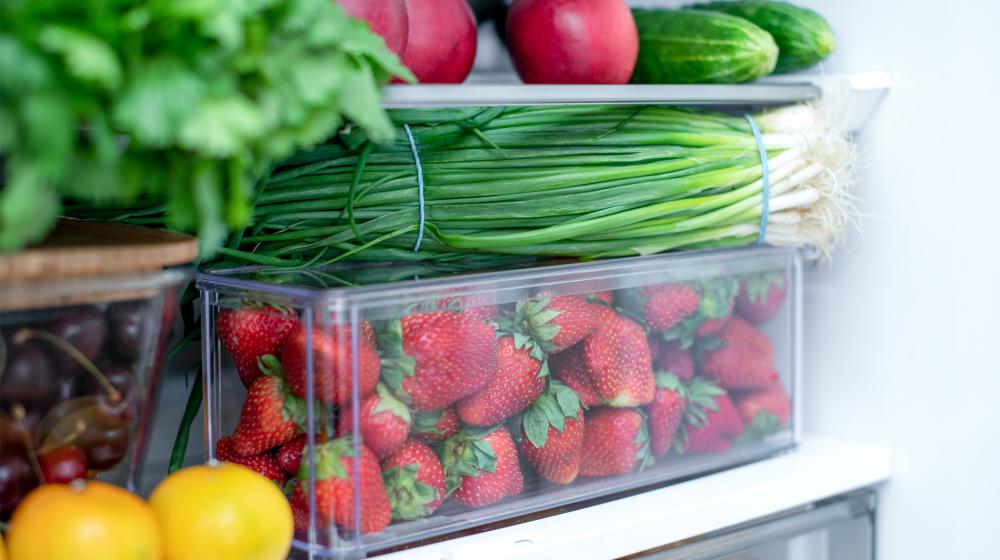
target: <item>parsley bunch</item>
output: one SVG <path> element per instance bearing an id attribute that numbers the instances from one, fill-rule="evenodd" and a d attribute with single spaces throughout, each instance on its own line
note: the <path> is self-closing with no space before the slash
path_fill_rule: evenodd
<path id="1" fill-rule="evenodd" d="M 0 3 L 0 145 L 7 181 L 0 189 L 0 250 L 10 251 L 42 237 L 52 225 L 66 199 L 95 204 L 161 201 L 170 228 L 197 231 L 207 251 L 222 243 L 230 227 L 241 227 L 250 220 L 254 184 L 273 161 L 324 140 L 349 121 L 362 127 L 375 141 L 391 141 L 395 130 L 380 105 L 379 84 L 393 74 L 412 80 L 411 74 L 364 23 L 350 17 L 330 0 L 106 0 L 98 3 L 63 0 L 5 0 Z"/>

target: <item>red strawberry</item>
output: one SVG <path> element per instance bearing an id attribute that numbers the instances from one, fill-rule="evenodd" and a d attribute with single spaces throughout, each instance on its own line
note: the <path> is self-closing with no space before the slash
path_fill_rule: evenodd
<path id="1" fill-rule="evenodd" d="M 452 310 L 483 321 L 491 321 L 497 318 L 499 309 L 497 305 L 496 292 L 491 292 L 493 291 L 480 294 L 472 294 L 461 296 L 448 296 L 440 298 L 437 303 L 440 308 Z"/>
<path id="2" fill-rule="evenodd" d="M 704 425 L 707 411 L 716 409 L 715 397 L 725 393 L 713 382 L 701 377 L 695 377 L 688 384 L 671 373 L 659 372 L 657 376 L 658 387 L 655 400 L 647 408 L 651 447 L 654 456 L 664 456 L 672 446 L 679 452 L 683 453 L 687 427 Z"/>
<path id="3" fill-rule="evenodd" d="M 352 399 L 352 365 L 351 336 L 350 329 L 342 327 L 313 328 L 312 339 L 314 393 L 317 399 L 326 404 L 349 404 Z M 286 379 L 293 393 L 300 398 L 305 398 L 307 386 L 306 352 L 307 334 L 303 326 L 297 324 L 281 349 L 281 361 Z M 358 349 L 358 395 L 363 397 L 373 392 L 378 382 L 380 371 L 380 359 L 373 346 L 367 342 L 362 325 Z"/>
<path id="4" fill-rule="evenodd" d="M 294 528 L 296 533 L 304 533 L 308 532 L 309 526 L 309 516 L 308 493 L 305 491 L 298 491 L 300 484 L 296 480 L 293 484 L 293 491 L 289 499 L 293 517 Z"/>
<path id="5" fill-rule="evenodd" d="M 287 442 L 280 447 L 276 455 L 277 464 L 287 473 L 291 475 L 297 475 L 300 467 L 304 449 L 307 442 L 306 435 L 302 434 Z"/>
<path id="6" fill-rule="evenodd" d="M 629 319 L 621 316 L 609 307 L 596 306 L 599 326 L 594 333 L 583 341 L 583 354 L 589 376 L 602 400 L 612 407 L 629 407 L 647 404 L 653 400 L 655 389 L 655 382 L 646 334 L 640 325 Z"/>
<path id="7" fill-rule="evenodd" d="M 514 337 L 505 336 L 498 340 L 498 366 L 495 374 L 481 390 L 457 402 L 455 408 L 460 419 L 468 425 L 482 427 L 492 426 L 507 419 L 528 407 L 544 390 L 548 371 L 543 355 L 539 352 L 529 349 L 530 344 L 525 339 L 520 340 L 522 346 L 518 347 Z M 534 358 L 533 353 L 539 354 Z"/>
<path id="8" fill-rule="evenodd" d="M 704 353 L 701 365 L 701 372 L 719 382 L 720 386 L 728 390 L 752 389 L 768 387 L 776 382 L 778 378 L 773 359 L 773 347 L 769 338 L 750 323 L 735 316 L 717 336 L 721 346 L 717 347 L 713 344 Z"/>
<path id="9" fill-rule="evenodd" d="M 517 447 L 521 454 L 540 476 L 552 482 L 569 485 L 577 477 L 580 466 L 585 420 L 578 396 L 568 387 L 556 381 L 551 381 L 547 391 L 540 396 L 525 413 L 518 423 L 520 427 L 517 433 Z"/>
<path id="10" fill-rule="evenodd" d="M 651 329 L 658 332 L 667 331 L 695 312 L 699 308 L 700 296 L 691 286 L 681 283 L 649 285 L 641 288 L 638 295 L 641 302 L 641 311 L 643 317 Z"/>
<path id="11" fill-rule="evenodd" d="M 460 423 L 453 406 L 449 406 L 441 410 L 426 412 L 415 412 L 412 430 L 413 437 L 428 444 L 437 443 L 449 438 L 457 433 L 460 428 Z"/>
<path id="12" fill-rule="evenodd" d="M 586 416 L 579 475 L 584 476 L 606 476 L 624 474 L 634 469 L 637 465 L 641 467 L 653 461 L 649 454 L 649 443 L 646 423 L 641 412 L 634 408 L 598 408 L 590 411 Z"/>
<path id="13" fill-rule="evenodd" d="M 553 377 L 570 387 L 578 396 L 585 407 L 603 404 L 603 401 L 589 376 L 583 354 L 583 344 L 581 343 L 557 354 L 551 355 L 548 360 Z"/>
<path id="14" fill-rule="evenodd" d="M 714 397 L 714 406 L 706 408 L 703 422 L 699 425 L 687 425 L 685 452 L 706 453 L 713 453 L 724 452 L 730 448 L 733 440 L 740 436 L 743 432 L 743 427 L 738 413 L 728 395 L 724 393 Z"/>
<path id="15" fill-rule="evenodd" d="M 682 348 L 676 341 L 666 341 L 659 344 L 659 351 L 655 362 L 656 368 L 664 372 L 674 374 L 680 381 L 687 382 L 691 380 L 694 376 L 694 360 L 691 353 L 688 349 Z"/>
<path id="16" fill-rule="evenodd" d="M 347 437 L 317 445 L 314 454 L 316 462 L 316 481 L 315 488 L 316 520 L 319 527 L 326 527 L 332 522 L 345 531 L 355 531 L 355 513 L 354 446 L 351 438 Z M 381 469 L 373 453 L 361 444 L 359 459 L 360 476 L 358 481 L 360 508 L 360 531 L 365 534 L 382 531 L 391 521 L 391 506 L 381 476 Z M 304 509 L 308 512 L 308 463 L 303 462 L 299 475 L 299 481 L 294 488 L 291 499 L 293 512 Z"/>
<path id="17" fill-rule="evenodd" d="M 446 477 L 446 485 L 456 502 L 469 507 L 480 507 L 492 504 L 506 497 L 518 494 L 523 490 L 523 479 L 514 443 L 507 429 L 501 426 L 489 431 L 476 431 L 464 430 L 444 442 L 441 452 L 442 462 Z"/>
<path id="18" fill-rule="evenodd" d="M 464 314 L 437 311 L 412 313 L 397 321 L 390 321 L 380 333 L 380 346 L 386 354 L 384 377 L 389 387 L 419 411 L 436 410 L 476 392 L 488 383 L 495 373 L 497 364 L 497 343 L 494 329 L 487 323 Z"/>
<path id="19" fill-rule="evenodd" d="M 419 441 L 410 439 L 394 454 L 382 464 L 382 476 L 390 501 L 393 519 L 411 520 L 429 516 L 439 507 L 446 494 L 445 476 L 440 460 L 431 448 Z"/>
<path id="20" fill-rule="evenodd" d="M 743 439 L 755 439 L 778 431 L 787 426 L 792 414 L 792 404 L 783 387 L 779 383 L 770 387 L 749 391 L 734 397 L 735 404 L 745 428 Z"/>
<path id="21" fill-rule="evenodd" d="M 648 405 L 647 409 L 651 451 L 654 456 L 659 457 L 667 453 L 682 422 L 687 404 L 686 388 L 683 382 L 674 374 L 661 372 L 656 374 L 657 388 L 653 402 Z"/>
<path id="22" fill-rule="evenodd" d="M 712 277 L 688 283 L 689 287 L 693 288 L 699 296 L 699 303 L 697 309 L 674 326 L 664 332 L 664 337 L 668 340 L 677 340 L 683 348 L 689 347 L 693 342 L 694 338 L 708 336 L 720 330 L 727 324 L 732 313 L 735 297 L 738 288 L 738 284 L 735 279 L 728 277 Z"/>
<path id="23" fill-rule="evenodd" d="M 244 402 L 239 420 L 232 437 L 232 449 L 241 456 L 257 455 L 283 444 L 296 436 L 299 432 L 299 426 L 296 421 L 302 422 L 304 418 L 304 404 L 293 396 L 282 381 L 274 377 L 265 376 L 256 380 L 251 387 Z"/>
<path id="24" fill-rule="evenodd" d="M 258 358 L 268 354 L 276 354 L 297 322 L 294 312 L 284 310 L 269 306 L 262 305 L 243 307 L 238 309 L 224 308 L 219 311 L 216 321 L 216 334 L 225 350 L 233 360 L 238 374 L 245 387 L 249 388 L 256 379 L 263 375 L 258 366 Z"/>
<path id="25" fill-rule="evenodd" d="M 515 324 L 529 336 L 545 353 L 556 353 L 576 344 L 595 330 L 597 316 L 594 309 L 594 305 L 581 296 L 553 296 L 541 294 L 538 298 L 525 300 L 518 303 L 515 312 Z"/>
<path id="26" fill-rule="evenodd" d="M 223 437 L 216 442 L 215 453 L 215 458 L 220 461 L 238 464 L 248 468 L 279 484 L 283 484 L 288 477 L 272 454 L 263 454 L 248 456 L 241 456 L 233 450 L 231 437 Z"/>
<path id="27" fill-rule="evenodd" d="M 377 393 L 364 398 L 358 411 L 360 422 L 360 434 L 363 444 L 380 459 L 385 459 L 397 451 L 407 439 L 412 422 L 411 412 L 405 405 L 392 395 L 384 385 L 378 384 Z M 351 435 L 354 429 L 353 412 L 352 408 L 344 408 L 341 413 L 341 434 Z"/>
<path id="28" fill-rule="evenodd" d="M 787 275 L 782 271 L 772 271 L 751 275 L 742 278 L 736 300 L 736 310 L 742 317 L 755 324 L 760 324 L 774 317 L 780 309 L 785 297 L 787 288 Z"/>

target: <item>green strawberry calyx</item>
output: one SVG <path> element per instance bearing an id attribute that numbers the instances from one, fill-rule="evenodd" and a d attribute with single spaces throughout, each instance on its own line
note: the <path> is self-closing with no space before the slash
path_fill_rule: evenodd
<path id="1" fill-rule="evenodd" d="M 403 421 L 408 425 L 412 423 L 412 413 L 406 405 L 394 396 L 384 384 L 380 383 L 377 386 L 377 392 L 378 400 L 371 414 L 378 414 L 387 411 Z"/>
<path id="2" fill-rule="evenodd" d="M 343 459 L 353 460 L 354 454 L 354 443 L 352 437 L 348 436 L 323 443 L 317 443 L 314 449 L 313 456 L 316 463 L 316 476 L 318 481 L 323 481 L 334 477 L 346 480 L 349 478 Z M 303 456 L 298 475 L 299 480 L 307 482 L 309 475 L 309 466 L 310 460 L 309 455 L 306 451 Z"/>
<path id="3" fill-rule="evenodd" d="M 417 480 L 419 472 L 419 464 L 412 463 L 401 466 L 393 466 L 382 473 L 383 481 L 389 496 L 393 520 L 412 520 L 426 517 L 431 514 L 434 510 L 429 506 L 440 498 L 438 489 Z"/>
<path id="4" fill-rule="evenodd" d="M 676 340 L 682 348 L 688 348 L 694 343 L 695 333 L 702 324 L 711 319 L 718 319 L 726 317 L 730 312 L 739 287 L 738 281 L 730 277 L 716 277 L 703 279 L 689 283 L 699 294 L 700 300 L 698 309 L 669 330 L 663 333 L 663 338 L 668 341 Z"/>
<path id="5" fill-rule="evenodd" d="M 555 380 L 550 380 L 548 387 L 518 419 L 516 425 L 521 426 L 524 435 L 534 447 L 540 449 L 546 444 L 550 426 L 560 432 L 564 432 L 566 425 L 566 419 L 578 419 L 582 407 L 579 396 L 569 387 Z M 513 431 L 518 442 L 521 438 L 522 430 L 518 429 Z"/>
<path id="6" fill-rule="evenodd" d="M 478 476 L 481 472 L 495 473 L 498 456 L 490 443 L 483 439 L 498 428 L 494 428 L 482 430 L 464 429 L 444 442 L 441 449 L 441 458 L 446 480 L 446 487 L 449 495 L 460 486 L 462 478 L 467 476 L 472 477 Z"/>
<path id="7" fill-rule="evenodd" d="M 271 354 L 266 354 L 257 358 L 257 365 L 262 374 L 280 379 L 284 379 L 284 372 L 283 367 L 279 359 L 275 356 Z"/>
<path id="8" fill-rule="evenodd" d="M 279 380 L 278 389 L 282 403 L 282 418 L 293 422 L 303 431 L 307 430 L 308 420 L 307 404 L 305 399 L 300 398 L 293 394 L 287 383 Z"/>
<path id="9" fill-rule="evenodd" d="M 639 429 L 633 441 L 637 447 L 635 456 L 640 472 L 646 467 L 652 465 L 655 461 L 650 448 L 650 442 L 648 430 L 648 424 L 645 415 L 640 412 L 642 416 Z"/>
<path id="10" fill-rule="evenodd" d="M 686 385 L 684 397 L 686 404 L 681 423 L 674 438 L 673 447 L 679 453 L 683 453 L 687 443 L 687 430 L 688 426 L 699 428 L 704 426 L 707 421 L 707 411 L 718 411 L 718 406 L 716 400 L 718 396 L 725 394 L 724 390 L 713 381 L 704 377 L 696 376 Z"/>
<path id="11" fill-rule="evenodd" d="M 778 417 L 763 409 L 755 415 L 739 437 L 734 440 L 733 443 L 743 443 L 757 440 L 769 435 L 776 433 L 784 429 L 785 425 Z"/>
<path id="12" fill-rule="evenodd" d="M 561 315 L 560 311 L 549 307 L 551 300 L 550 296 L 532 299 L 526 299 L 517 303 L 515 310 L 514 326 L 528 335 L 543 352 L 550 352 L 558 348 L 550 342 L 560 332 L 561 326 L 552 322 Z"/>
<path id="13" fill-rule="evenodd" d="M 401 322 L 398 318 L 377 323 L 373 327 L 377 335 L 378 347 L 384 352 L 381 361 L 381 371 L 382 379 L 391 391 L 403 402 L 408 404 L 413 401 L 403 388 L 402 383 L 406 377 L 413 377 L 415 374 L 416 360 L 403 351 L 403 336 Z"/>
<path id="14" fill-rule="evenodd" d="M 437 429 L 437 425 L 444 418 L 444 410 L 435 410 L 437 411 L 417 412 L 413 414 L 412 431 L 416 433 L 431 434 L 442 435 L 441 431 Z"/>
<path id="15" fill-rule="evenodd" d="M 760 273 L 745 275 L 741 280 L 743 287 L 748 298 L 751 303 L 759 304 L 766 302 L 771 291 L 772 287 L 780 291 L 784 291 L 786 280 L 785 275 L 783 271 L 768 271 Z"/>

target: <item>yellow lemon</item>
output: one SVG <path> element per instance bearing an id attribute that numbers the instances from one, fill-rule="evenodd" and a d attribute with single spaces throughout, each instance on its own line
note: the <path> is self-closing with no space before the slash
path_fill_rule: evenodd
<path id="1" fill-rule="evenodd" d="M 230 462 L 185 468 L 167 477 L 155 488 L 149 500 L 160 520 L 164 535 L 167 560 L 282 560 L 287 556 L 293 534 L 292 512 L 287 500 L 275 483 L 249 469 Z"/>
<path id="2" fill-rule="evenodd" d="M 14 512 L 8 533 L 9 554 L 12 560 L 161 560 L 163 552 L 161 532 L 154 512 L 142 499 L 124 489 L 103 482 L 79 480 L 69 484 L 45 484 L 29 493 Z"/>

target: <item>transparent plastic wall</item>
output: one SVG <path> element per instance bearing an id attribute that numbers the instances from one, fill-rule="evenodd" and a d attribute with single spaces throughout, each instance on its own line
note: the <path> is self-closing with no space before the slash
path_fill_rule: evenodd
<path id="1" fill-rule="evenodd" d="M 136 490 L 139 484 L 159 383 L 159 376 L 172 336 L 178 333 L 180 292 L 193 275 L 191 269 L 174 269 L 152 273 L 0 284 L 0 444 L 4 473 L 3 495 L 0 501 L 0 519 L 6 522 L 25 495 L 42 482 L 31 462 L 37 460 L 48 482 L 67 482 L 78 477 L 94 478 Z"/>
<path id="2" fill-rule="evenodd" d="M 765 458 L 790 448 L 797 440 L 801 261 L 794 250 L 754 247 L 735 250 L 640 257 L 585 263 L 536 262 L 498 272 L 462 274 L 460 265 L 352 264 L 288 273 L 258 267 L 205 273 L 197 279 L 202 295 L 208 454 L 216 458 L 242 463 L 265 473 L 286 489 L 296 521 L 296 547 L 321 553 L 364 555 L 543 510 L 648 488 Z"/>

